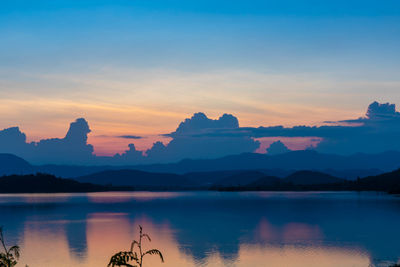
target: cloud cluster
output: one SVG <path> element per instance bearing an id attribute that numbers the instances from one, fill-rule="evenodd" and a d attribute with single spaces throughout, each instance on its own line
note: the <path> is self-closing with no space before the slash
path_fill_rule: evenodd
<path id="1" fill-rule="evenodd" d="M 355 123 L 357 126 L 345 126 L 338 128 L 335 136 L 329 135 L 323 136 L 323 141 L 315 148 L 320 151 L 326 152 L 346 154 L 360 152 L 374 153 L 389 150 L 400 150 L 400 112 L 396 112 L 395 105 L 387 103 L 381 104 L 377 102 L 373 102 L 369 106 L 365 117 L 354 120 L 345 120 L 340 122 Z"/>
<path id="2" fill-rule="evenodd" d="M 239 123 L 237 118 L 230 114 L 224 114 L 219 118 L 215 120 L 209 118 L 203 113 L 199 112 L 194 114 L 191 118 L 188 118 L 181 122 L 175 132 L 166 135 L 171 137 L 186 136 L 196 136 L 208 133 L 208 132 L 212 132 L 216 130 L 223 129 L 239 129 Z"/>
<path id="3" fill-rule="evenodd" d="M 239 123 L 237 118 L 230 114 L 226 114 L 215 120 L 209 118 L 203 113 L 196 113 L 190 118 L 184 120 L 178 127 L 175 132 L 165 135 L 173 138 L 167 145 L 160 142 L 154 143 L 152 147 L 146 151 L 147 162 L 162 162 L 175 161 L 187 158 L 215 158 L 232 154 L 237 154 L 245 152 L 253 152 L 259 147 L 260 143 L 252 138 L 247 136 L 213 136 L 208 134 L 222 129 L 226 131 L 239 129 Z M 123 156 L 131 152 L 129 150 L 121 156 Z"/>
<path id="4" fill-rule="evenodd" d="M 323 139 L 315 148 L 317 151 L 329 153 L 350 154 L 359 152 L 370 153 L 376 153 L 391 150 L 400 150 L 400 143 L 399 139 L 400 133 L 400 112 L 397 112 L 394 104 L 373 102 L 368 107 L 365 117 L 334 122 L 334 125 L 312 126 L 300 126 L 288 127 L 280 126 L 249 128 L 241 128 L 234 134 L 245 136 L 249 136 L 254 138 L 269 137 L 316 137 Z M 219 131 L 212 134 L 214 135 L 218 134 L 219 136 L 232 135 L 232 132 Z"/>
<path id="5" fill-rule="evenodd" d="M 286 153 L 291 151 L 291 150 L 287 148 L 285 144 L 279 140 L 274 142 L 266 149 L 267 154 L 270 155 L 274 155 Z"/>
<path id="6" fill-rule="evenodd" d="M 227 155 L 248 152 L 253 152 L 261 145 L 255 138 L 268 137 L 315 137 L 323 140 L 314 149 L 323 152 L 331 153 L 348 154 L 359 152 L 375 153 L 390 150 L 400 150 L 400 112 L 397 112 L 394 104 L 373 102 L 368 108 L 365 116 L 357 119 L 343 120 L 331 124 L 320 126 L 297 126 L 291 127 L 275 126 L 254 128 L 250 127 L 240 127 L 237 118 L 227 113 L 216 119 L 210 119 L 203 113 L 197 113 L 183 121 L 174 132 L 164 135 L 173 138 L 169 143 L 155 142 L 151 148 L 146 151 L 138 151 L 134 144 L 130 144 L 128 150 L 112 157 L 98 157 L 93 154 L 93 146 L 87 143 L 87 139 L 90 129 L 86 120 L 81 118 L 71 123 L 68 132 L 64 138 L 45 139 L 38 142 L 26 143 L 26 136 L 17 126 L 0 131 L 0 153 L 9 153 L 14 154 L 36 164 L 50 163 L 65 164 L 139 164 L 177 161 L 186 158 L 215 158 Z M 276 141 L 266 150 L 269 155 L 288 152 L 290 150 L 280 141 Z M 142 138 L 138 136 L 129 135 L 119 137 L 133 140 Z"/>
<path id="7" fill-rule="evenodd" d="M 87 135 L 91 132 L 86 119 L 80 118 L 70 124 L 70 127 L 65 137 L 63 138 L 44 139 L 37 142 L 26 143 L 26 135 L 17 127 L 10 128 L 0 131 L 0 153 L 10 153 L 21 157 L 33 163 L 39 164 L 46 163 L 73 164 L 88 164 L 93 162 L 93 146 L 87 143 Z"/>

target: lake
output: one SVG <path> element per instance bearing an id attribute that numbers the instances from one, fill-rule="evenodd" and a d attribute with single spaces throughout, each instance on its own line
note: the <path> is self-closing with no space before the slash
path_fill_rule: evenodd
<path id="1" fill-rule="evenodd" d="M 161 263 L 155 255 L 146 259 L 144 267 L 153 267 L 193 267 L 197 266 L 212 267 L 232 266 L 239 267 L 282 267 L 289 266 L 312 267 L 347 267 L 386 266 L 400 259 L 400 198 L 378 193 L 333 192 L 111 192 L 105 193 L 70 194 L 34 194 L 0 195 L 0 223 L 4 228 L 7 243 L 20 245 L 22 254 L 19 266 L 39 267 L 56 266 L 96 267 L 107 266 L 108 260 L 116 251 L 129 250 L 131 240 L 137 239 L 139 224 L 153 241 L 145 244 L 145 248 L 158 248 L 164 253 L 165 263 Z"/>

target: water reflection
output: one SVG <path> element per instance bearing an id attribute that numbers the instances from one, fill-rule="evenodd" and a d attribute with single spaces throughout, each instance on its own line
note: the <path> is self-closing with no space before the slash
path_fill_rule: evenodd
<path id="1" fill-rule="evenodd" d="M 49 201 L 49 196 L 0 196 L 0 224 L 5 226 L 7 239 L 21 245 L 23 253 L 21 263 L 34 267 L 59 266 L 97 267 L 106 265 L 111 255 L 118 251 L 128 249 L 132 239 L 138 237 L 137 227 L 140 223 L 155 241 L 145 246 L 161 249 L 167 261 L 161 265 L 158 258 L 148 258 L 145 266 L 189 266 L 234 266 L 238 267 L 245 266 L 367 266 L 396 261 L 400 255 L 396 242 L 400 239 L 398 228 L 400 221 L 400 199 L 372 194 L 334 193 L 220 193 L 213 192 L 187 193 L 159 193 L 140 192 L 134 193 L 109 193 L 66 195 L 52 195 L 53 201 Z"/>

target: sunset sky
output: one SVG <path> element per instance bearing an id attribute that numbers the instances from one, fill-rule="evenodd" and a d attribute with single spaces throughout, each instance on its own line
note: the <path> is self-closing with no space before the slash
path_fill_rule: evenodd
<path id="1" fill-rule="evenodd" d="M 68 1 L 63 0 L 1 0 L 0 6 L 0 129 L 18 125 L 31 141 L 47 138 L 64 136 L 71 121 L 84 116 L 93 130 L 88 139 L 99 155 L 121 151 L 131 140 L 114 138 L 121 135 L 135 135 L 148 137 L 134 142 L 140 149 L 148 147 L 156 140 L 164 140 L 157 135 L 173 132 L 181 121 L 200 111 L 215 119 L 227 112 L 238 117 L 241 126 L 302 125 L 321 125 L 323 121 L 356 118 L 364 115 L 368 104 L 375 100 L 400 104 L 400 2 L 396 0 L 331 1 L 301 0 L 266 1 L 243 1 L 208 0 L 196 1 L 161 0 Z"/>

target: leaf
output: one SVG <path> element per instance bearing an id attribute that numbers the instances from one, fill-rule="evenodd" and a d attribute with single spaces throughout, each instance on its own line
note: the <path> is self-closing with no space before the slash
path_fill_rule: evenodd
<path id="1" fill-rule="evenodd" d="M 131 245 L 131 247 L 130 251 L 133 252 L 134 246 L 137 245 L 137 247 L 140 247 L 139 243 L 135 240 L 134 240 Z"/>
<path id="2" fill-rule="evenodd" d="M 129 264 L 129 261 L 135 260 L 134 261 L 138 262 L 137 255 L 131 252 L 121 251 L 123 252 L 119 252 L 112 256 L 108 265 L 106 266 L 111 267 L 119 266 L 132 267 L 138 267 L 137 265 L 133 265 Z"/>
<path id="3" fill-rule="evenodd" d="M 155 249 L 152 249 L 144 253 L 145 256 L 146 254 L 153 255 L 159 255 L 160 258 L 163 263 L 164 261 L 164 259 L 162 254 L 159 250 Z"/>
<path id="4" fill-rule="evenodd" d="M 9 249 L 10 254 L 12 252 L 15 256 L 15 258 L 19 259 L 20 255 L 20 250 L 19 246 L 14 246 Z"/>
<path id="5" fill-rule="evenodd" d="M 146 237 L 149 241 L 150 243 L 151 241 L 151 239 L 149 235 L 147 234 L 143 234 L 142 237 Z"/>

